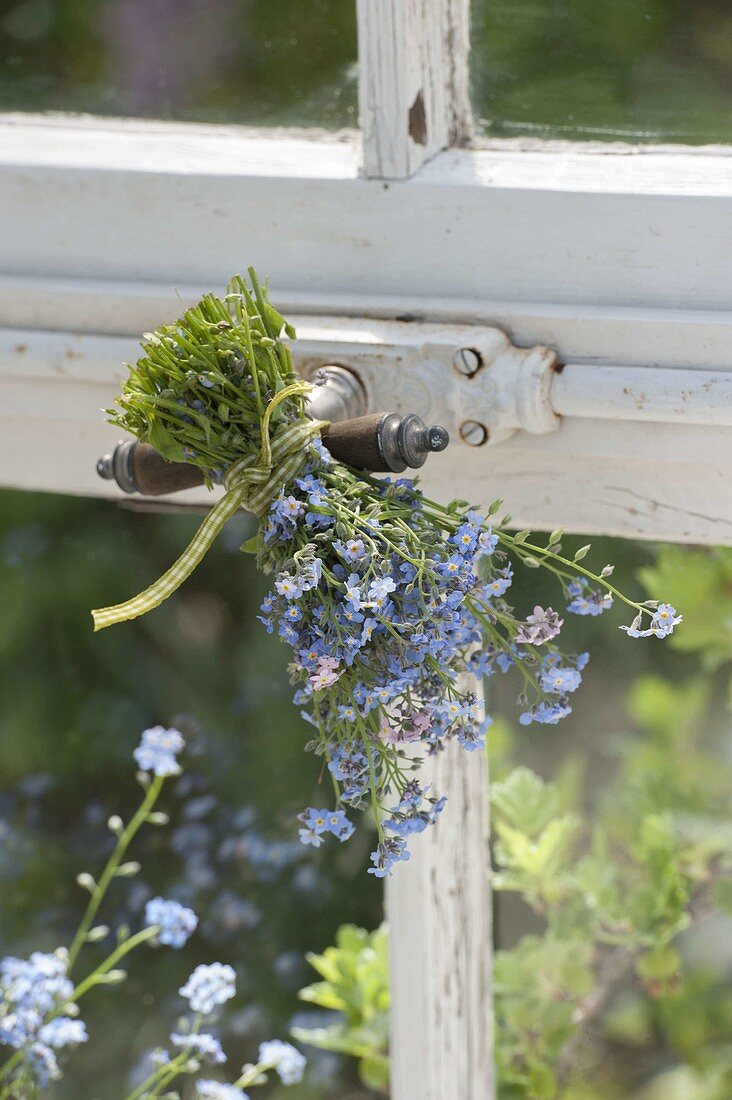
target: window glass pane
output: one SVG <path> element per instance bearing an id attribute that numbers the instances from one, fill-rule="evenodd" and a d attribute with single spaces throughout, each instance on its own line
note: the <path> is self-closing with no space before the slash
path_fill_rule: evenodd
<path id="1" fill-rule="evenodd" d="M 334 128 L 355 124 L 355 67 L 356 51 L 355 4 L 349 0 L 311 0 L 306 4 L 293 0 L 6 0 L 0 7 L 0 110 L 42 111 L 56 110 L 181 120 L 257 124 L 320 125 Z"/>
<path id="2" fill-rule="evenodd" d="M 605 5 L 591 0 L 473 0 L 474 18 L 472 56 L 474 105 L 484 133 L 497 136 L 529 135 L 586 140 L 704 143 L 732 141 L 732 10 L 726 0 L 699 0 L 693 4 L 672 0 L 617 0 Z"/>

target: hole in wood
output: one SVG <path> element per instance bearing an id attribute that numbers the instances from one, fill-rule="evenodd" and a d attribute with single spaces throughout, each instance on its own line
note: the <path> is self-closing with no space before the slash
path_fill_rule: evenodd
<path id="1" fill-rule="evenodd" d="M 417 95 L 409 111 L 408 130 L 410 136 L 416 144 L 425 146 L 427 137 L 427 129 L 424 99 L 422 90 L 420 90 Z"/>

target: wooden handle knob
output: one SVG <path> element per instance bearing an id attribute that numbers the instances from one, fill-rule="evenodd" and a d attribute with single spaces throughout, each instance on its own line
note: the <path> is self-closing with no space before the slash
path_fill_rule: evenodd
<path id="1" fill-rule="evenodd" d="M 379 427 L 384 417 L 385 413 L 374 413 L 346 421 L 330 424 L 323 430 L 322 437 L 323 442 L 333 458 L 355 468 L 375 472 L 387 472 L 389 468 L 384 461 L 379 442 Z"/>
<path id="2" fill-rule="evenodd" d="M 149 444 L 138 443 L 131 449 L 130 458 L 132 479 L 139 493 L 146 496 L 162 496 L 204 484 L 204 476 L 202 471 L 194 465 L 167 461 Z"/>
<path id="3" fill-rule="evenodd" d="M 445 430 L 437 426 L 428 429 L 416 415 L 401 417 L 395 413 L 373 413 L 368 415 L 326 425 L 322 433 L 323 442 L 334 458 L 354 468 L 374 472 L 399 472 L 421 466 L 429 452 L 445 449 L 449 438 Z M 114 480 L 126 492 L 155 497 L 170 494 L 204 484 L 203 472 L 192 464 L 168 462 L 152 446 L 130 440 L 119 444 L 113 453 L 98 460 L 97 469 L 101 477 Z"/>

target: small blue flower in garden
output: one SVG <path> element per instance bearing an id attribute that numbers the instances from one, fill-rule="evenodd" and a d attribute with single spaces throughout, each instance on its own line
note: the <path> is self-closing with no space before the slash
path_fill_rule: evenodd
<path id="1" fill-rule="evenodd" d="M 502 597 L 511 585 L 513 575 L 510 566 L 504 569 L 497 571 L 495 575 L 489 580 L 485 586 L 486 594 L 490 597 Z"/>
<path id="2" fill-rule="evenodd" d="M 375 602 L 385 600 L 389 593 L 396 591 L 397 586 L 393 579 L 389 577 L 380 577 L 371 582 L 368 589 L 368 594 L 370 601 Z"/>
<path id="3" fill-rule="evenodd" d="M 645 629 L 642 626 L 642 615 L 638 615 L 630 626 L 621 626 L 620 629 L 626 632 L 631 638 L 642 638 L 654 636 L 660 638 L 664 638 L 672 634 L 675 626 L 683 621 L 683 617 L 677 614 L 676 610 L 672 605 L 665 603 L 660 603 L 651 618 L 649 627 Z"/>
<path id="4" fill-rule="evenodd" d="M 200 1079 L 196 1083 L 196 1096 L 201 1100 L 249 1100 L 249 1095 L 242 1090 L 235 1086 L 224 1084 L 212 1080 Z"/>
<path id="5" fill-rule="evenodd" d="M 653 636 L 656 632 L 652 629 L 643 629 L 641 625 L 642 620 L 638 615 L 630 626 L 622 625 L 621 624 L 620 629 L 627 633 L 628 637 L 635 638 L 645 638 Z"/>
<path id="6" fill-rule="evenodd" d="M 598 589 L 590 590 L 587 578 L 579 577 L 571 580 L 567 585 L 567 593 L 572 597 L 571 601 L 567 606 L 567 612 L 581 616 L 598 616 L 611 607 L 613 602 L 611 593 L 604 593 Z"/>
<path id="7" fill-rule="evenodd" d="M 362 562 L 369 556 L 365 546 L 364 541 L 360 538 L 353 538 L 346 543 L 336 540 L 333 543 L 333 547 L 343 560 L 349 564 L 354 564 Z"/>
<path id="8" fill-rule="evenodd" d="M 540 674 L 540 684 L 543 690 L 550 694 L 562 694 L 574 692 L 581 684 L 581 675 L 578 669 L 555 665 L 543 669 Z"/>
<path id="9" fill-rule="evenodd" d="M 466 522 L 457 528 L 456 532 L 447 540 L 458 547 L 462 553 L 467 554 L 471 553 L 475 548 L 477 543 L 479 528 L 474 524 Z"/>
<path id="10" fill-rule="evenodd" d="M 260 1044 L 257 1063 L 271 1066 L 275 1069 L 283 1084 L 288 1086 L 298 1083 L 302 1080 L 307 1059 L 291 1044 L 280 1040 L 271 1040 Z"/>
<path id="11" fill-rule="evenodd" d="M 57 1057 L 52 1049 L 39 1042 L 34 1042 L 27 1051 L 27 1063 L 32 1079 L 41 1088 L 46 1088 L 54 1080 L 58 1080 L 62 1076 Z"/>
<path id="12" fill-rule="evenodd" d="M 69 1014 L 77 1011 L 76 1005 L 71 1002 L 74 986 L 68 975 L 68 954 L 63 948 L 53 953 L 33 952 L 28 960 L 8 956 L 0 964 L 0 1003 L 2 1010 L 0 1017 L 0 1042 L 17 1050 L 28 1050 L 33 1075 L 41 1086 L 61 1075 L 54 1051 L 86 1041 L 86 1031 L 81 1020 L 71 1018 Z M 46 1023 L 47 1016 L 63 1010 L 63 1014 Z"/>
<path id="13" fill-rule="evenodd" d="M 405 840 L 400 837 L 386 837 L 370 855 L 374 867 L 368 868 L 368 873 L 380 878 L 391 875 L 393 866 L 397 862 L 409 860 L 410 856 Z"/>
<path id="14" fill-rule="evenodd" d="M 477 541 L 477 557 L 489 556 L 494 553 L 498 545 L 498 536 L 489 529 L 480 530 Z"/>
<path id="15" fill-rule="evenodd" d="M 177 760 L 177 754 L 184 749 L 184 740 L 181 734 L 174 728 L 166 729 L 159 725 L 143 731 L 140 744 L 134 751 L 134 757 L 141 771 L 150 772 L 159 777 L 167 777 L 180 774 L 181 768 Z"/>
<path id="16" fill-rule="evenodd" d="M 157 925 L 159 929 L 157 937 L 160 943 L 178 949 L 183 947 L 195 930 L 198 924 L 198 919 L 193 910 L 182 905 L 174 900 L 166 900 L 160 897 L 156 897 L 147 902 L 145 910 L 145 925 Z"/>
<path id="17" fill-rule="evenodd" d="M 296 599 L 303 595 L 303 589 L 296 578 L 284 572 L 277 580 L 275 585 L 277 592 L 289 600 Z"/>
<path id="18" fill-rule="evenodd" d="M 298 836 L 300 841 L 303 845 L 310 846 L 317 848 L 321 847 L 323 843 L 323 837 L 321 833 L 316 832 L 312 829 L 306 827 L 298 829 Z"/>
<path id="19" fill-rule="evenodd" d="M 41 1027 L 38 1034 L 39 1042 L 55 1049 L 61 1049 L 88 1041 L 88 1036 L 85 1025 L 81 1020 L 63 1016 L 53 1019 Z"/>
<path id="20" fill-rule="evenodd" d="M 355 830 L 353 823 L 347 818 L 344 810 L 334 810 L 329 813 L 327 819 L 327 828 L 329 832 L 342 842 L 348 840 Z"/>
<path id="21" fill-rule="evenodd" d="M 171 1033 L 170 1040 L 172 1045 L 212 1065 L 226 1063 L 226 1056 L 219 1041 L 212 1035 L 205 1033 L 191 1033 L 187 1034 Z"/>
<path id="22" fill-rule="evenodd" d="M 456 738 L 457 742 L 464 750 L 469 751 L 484 750 L 486 743 L 486 730 L 493 720 L 487 717 L 479 727 L 472 725 L 460 725 L 457 731 Z"/>
<path id="23" fill-rule="evenodd" d="M 519 716 L 519 722 L 523 725 L 528 725 L 534 722 L 541 724 L 555 725 L 562 719 L 572 713 L 572 708 L 560 698 L 556 703 L 542 702 Z"/>
<path id="24" fill-rule="evenodd" d="M 662 638 L 670 635 L 673 631 L 676 625 L 682 622 L 683 618 L 681 615 L 677 615 L 676 609 L 671 605 L 666 603 L 660 603 L 652 618 L 651 626 L 657 637 Z"/>
<path id="25" fill-rule="evenodd" d="M 304 823 L 305 827 L 313 831 L 318 835 L 326 831 L 327 827 L 328 811 L 325 809 L 319 810 L 310 808 L 298 817 Z"/>
<path id="26" fill-rule="evenodd" d="M 186 983 L 179 991 L 182 996 L 187 999 L 193 1011 L 207 1015 L 211 1014 L 216 1008 L 235 996 L 236 973 L 230 965 L 217 962 L 209 965 L 203 964 L 197 966 Z"/>
<path id="27" fill-rule="evenodd" d="M 357 573 L 351 573 L 345 582 L 344 586 L 345 590 L 345 601 L 352 607 L 354 611 L 358 611 L 361 606 L 362 594 L 360 588 L 360 583 L 361 579 Z"/>

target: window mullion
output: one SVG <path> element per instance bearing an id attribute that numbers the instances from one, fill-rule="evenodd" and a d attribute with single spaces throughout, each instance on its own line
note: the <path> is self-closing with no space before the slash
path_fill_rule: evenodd
<path id="1" fill-rule="evenodd" d="M 465 141 L 471 130 L 471 116 L 468 92 L 469 0 L 357 0 L 359 45 L 359 100 L 363 142 L 365 175 L 370 178 L 407 179 L 440 150 Z"/>

